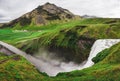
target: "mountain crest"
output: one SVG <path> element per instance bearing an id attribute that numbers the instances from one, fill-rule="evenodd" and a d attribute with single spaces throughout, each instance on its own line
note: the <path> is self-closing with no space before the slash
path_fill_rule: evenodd
<path id="1" fill-rule="evenodd" d="M 52 21 L 59 20 L 67 20 L 76 18 L 76 15 L 72 14 L 71 12 L 66 9 L 64 9 L 55 5 L 50 3 L 47 3 L 41 6 L 38 6 L 37 8 L 30 12 L 25 14 L 17 19 L 14 20 L 7 24 L 4 24 L 4 26 L 6 26 L 10 27 L 11 26 L 15 26 L 18 22 L 21 26 L 30 25 L 32 22 L 32 24 L 37 25 L 44 25 Z"/>

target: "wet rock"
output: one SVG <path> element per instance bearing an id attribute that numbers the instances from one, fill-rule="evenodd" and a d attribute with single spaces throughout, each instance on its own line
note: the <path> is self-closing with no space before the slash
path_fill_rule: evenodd
<path id="1" fill-rule="evenodd" d="M 18 56 L 14 56 L 12 59 L 16 61 L 20 60 L 21 59 L 20 56 L 16 55 Z"/>

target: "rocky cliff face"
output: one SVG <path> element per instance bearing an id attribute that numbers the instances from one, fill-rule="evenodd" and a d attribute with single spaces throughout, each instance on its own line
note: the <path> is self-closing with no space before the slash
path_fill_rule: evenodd
<path id="1" fill-rule="evenodd" d="M 56 5 L 48 3 L 47 3 L 43 5 L 38 7 L 32 11 L 28 13 L 25 14 L 19 18 L 14 20 L 9 23 L 1 25 L 3 26 L 1 27 L 6 27 L 4 26 L 8 27 L 16 25 L 18 23 L 22 26 L 33 24 L 34 25 L 44 25 L 52 21 L 57 20 L 66 20 L 67 22 L 67 20 L 76 18 L 77 16 L 73 14 L 69 11 L 60 7 L 57 7 Z"/>

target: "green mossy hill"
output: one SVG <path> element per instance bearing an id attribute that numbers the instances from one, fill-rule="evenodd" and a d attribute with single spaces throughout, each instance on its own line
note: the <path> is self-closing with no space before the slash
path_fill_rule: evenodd
<path id="1" fill-rule="evenodd" d="M 18 55 L 14 55 L 6 56 L 5 54 L 1 53 L 0 54 L 0 81 L 39 81 L 44 79 L 44 74 L 43 74 L 39 72 L 38 73 L 38 69 L 37 71 L 36 68 L 30 63 L 25 59 L 22 57 Z"/>

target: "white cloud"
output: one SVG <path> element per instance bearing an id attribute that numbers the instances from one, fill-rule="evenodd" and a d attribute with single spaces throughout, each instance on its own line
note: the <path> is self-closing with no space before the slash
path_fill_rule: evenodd
<path id="1" fill-rule="evenodd" d="M 16 18 L 24 14 L 25 13 L 30 11 L 37 7 L 39 5 L 41 5 L 47 2 L 50 2 L 62 7 L 68 9 L 75 14 L 81 15 L 85 15 L 85 14 L 98 16 L 105 17 L 119 17 L 120 19 L 120 14 L 119 16 L 120 10 L 120 0 L 13 0 L 15 1 L 11 0 L 0 0 L 0 22 L 7 20 L 8 20 L 8 21 Z"/>

